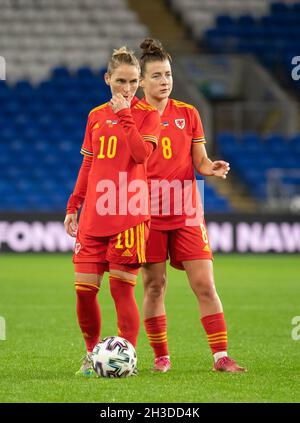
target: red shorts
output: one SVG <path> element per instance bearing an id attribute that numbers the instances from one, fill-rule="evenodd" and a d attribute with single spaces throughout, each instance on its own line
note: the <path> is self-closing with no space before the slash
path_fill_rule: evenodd
<path id="1" fill-rule="evenodd" d="M 184 227 L 172 230 L 159 230 L 151 228 L 147 244 L 146 255 L 146 262 L 152 263 L 165 262 L 170 256 L 170 264 L 177 269 L 184 270 L 182 263 L 184 261 L 199 259 L 207 259 L 212 260 L 213 258 L 212 252 L 209 244 L 205 222 L 196 227 Z"/>
<path id="2" fill-rule="evenodd" d="M 85 273 L 96 273 L 100 274 L 109 269 L 109 263 L 132 266 L 133 268 L 140 267 L 145 261 L 145 247 L 149 234 L 149 222 L 142 222 L 136 226 L 126 230 L 118 234 L 106 237 L 94 237 L 81 232 L 78 230 L 73 257 L 73 262 L 75 266 L 75 270 Z M 86 271 L 92 269 L 93 267 L 94 271 Z M 82 265 L 77 267 L 76 264 Z"/>

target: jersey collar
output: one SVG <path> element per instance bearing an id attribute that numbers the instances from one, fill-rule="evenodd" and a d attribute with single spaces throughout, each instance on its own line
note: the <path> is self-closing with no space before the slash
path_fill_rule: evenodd
<path id="1" fill-rule="evenodd" d="M 138 97 L 134 96 L 131 102 L 130 108 L 131 106 L 131 108 L 140 101 Z"/>
<path id="2" fill-rule="evenodd" d="M 171 103 L 171 99 L 169 98 L 166 106 L 164 110 L 162 115 L 160 116 L 162 117 L 166 114 L 168 114 L 170 107 Z M 144 96 L 141 100 L 143 103 L 144 101 L 144 103 L 149 105 L 149 104 L 146 100 Z"/>

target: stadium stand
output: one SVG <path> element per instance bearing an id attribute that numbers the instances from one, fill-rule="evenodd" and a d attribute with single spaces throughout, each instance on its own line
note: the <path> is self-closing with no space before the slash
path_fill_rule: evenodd
<path id="1" fill-rule="evenodd" d="M 283 201 L 291 197 L 300 196 L 300 174 L 299 170 L 300 156 L 300 139 L 299 134 L 287 140 L 279 134 L 274 134 L 263 138 L 254 133 L 246 133 L 239 137 L 231 133 L 220 133 L 218 137 L 218 144 L 220 152 L 224 158 L 230 161 L 232 167 L 248 187 L 257 200 L 264 201 L 268 198 L 278 198 Z"/>
<path id="2" fill-rule="evenodd" d="M 299 62 L 291 59 L 299 55 L 300 43 L 300 3 L 294 1 L 250 0 L 246 2 L 237 0 L 204 0 L 200 2 L 196 0 L 168 0 L 167 3 L 184 25 L 187 31 L 198 44 L 202 52 L 217 55 L 252 55 L 262 64 L 295 101 L 299 100 L 300 88 L 300 78 L 291 78 L 292 71 Z M 221 156 L 230 161 L 231 167 L 237 176 L 241 180 L 255 200 L 263 206 L 272 204 L 272 198 L 276 198 L 284 204 L 283 209 L 288 209 L 288 203 L 300 195 L 300 179 L 299 162 L 300 140 L 299 135 L 287 136 L 277 132 L 247 133 L 237 134 L 234 130 L 230 132 L 223 132 L 217 133 L 217 150 Z M 283 114 L 277 111 L 271 112 L 270 108 L 269 120 L 265 119 L 265 128 Z M 234 97 L 228 107 L 238 111 L 239 104 L 234 105 Z M 220 90 L 224 97 L 224 87 L 215 85 Z M 201 73 L 198 69 L 193 72 L 200 77 Z M 263 115 L 263 109 L 258 112 L 258 116 Z M 213 93 L 217 101 L 218 91 Z M 222 61 L 228 56 L 219 56 Z M 205 78 L 201 84 L 205 87 Z M 245 107 L 245 103 L 241 103 L 241 107 Z M 228 90 L 228 80 L 225 85 Z M 236 76 L 231 79 L 237 81 Z M 227 110 L 225 105 L 222 110 Z"/>
<path id="3" fill-rule="evenodd" d="M 229 15 L 219 15 L 216 20 L 216 26 L 212 29 L 206 30 L 203 41 L 204 43 L 211 51 L 217 52 L 254 54 L 264 65 L 271 69 L 275 66 L 280 66 L 286 69 L 290 75 L 290 66 L 292 57 L 297 56 L 299 52 L 299 45 L 300 3 L 288 5 L 283 3 L 273 3 L 270 7 L 270 12 L 256 19 L 252 14 L 243 15 L 233 18 Z M 300 88 L 298 80 L 295 85 Z"/>
<path id="4" fill-rule="evenodd" d="M 15 210 L 20 211 L 58 211 L 64 209 L 68 196 L 73 188 L 81 160 L 79 152 L 83 137 L 86 116 L 92 108 L 108 100 L 109 96 L 109 91 L 103 80 L 104 69 L 97 73 L 93 73 L 89 67 L 83 67 L 71 74 L 67 68 L 58 67 L 53 70 L 51 79 L 34 86 L 25 80 L 16 82 L 14 86 L 8 86 L 4 81 L 0 81 L 0 101 L 3 105 L 0 120 L 0 166 L 3 177 L 0 185 L 1 211 Z M 226 199 L 216 193 L 212 187 L 208 187 L 205 195 L 206 207 L 210 210 L 217 210 L 228 211 L 230 208 Z"/>
<path id="5" fill-rule="evenodd" d="M 182 21 L 188 31 L 199 41 L 202 39 L 203 31 L 211 28 L 214 24 L 216 16 L 223 14 L 233 16 L 250 13 L 255 16 L 260 16 L 267 12 L 269 6 L 270 0 L 251 0 L 247 1 L 233 0 L 204 0 L 200 1 L 196 0 L 168 0 L 168 3 L 174 12 Z"/>
<path id="6" fill-rule="evenodd" d="M 123 45 L 125 39 L 129 46 L 136 46 L 148 33 L 147 27 L 139 22 L 137 15 L 129 9 L 126 0 L 39 0 L 4 0 L 2 4 L 0 19 L 0 50 L 7 63 L 7 81 L 0 81 L 0 101 L 1 105 L 0 124 L 0 211 L 5 212 L 15 211 L 20 212 L 35 211 L 40 212 L 63 211 L 68 197 L 73 189 L 81 159 L 79 152 L 83 138 L 86 118 L 91 109 L 109 99 L 109 91 L 103 80 L 104 66 L 113 48 Z M 227 211 L 232 210 L 226 198 L 216 192 L 213 187 L 207 186 L 205 196 L 206 210 L 211 211 Z"/>
<path id="7" fill-rule="evenodd" d="M 89 111 L 109 98 L 109 91 L 103 81 L 104 66 L 112 49 L 125 43 L 134 48 L 149 32 L 146 25 L 140 22 L 138 14 L 129 9 L 127 0 L 119 0 L 3 0 L 0 19 L 0 50 L 7 63 L 7 81 L 0 81 L 0 194 L 1 198 L 0 211 L 62 211 L 73 186 L 82 159 L 78 153 L 83 137 L 86 118 Z M 200 46 L 213 53 L 224 53 L 253 54 L 268 68 L 280 65 L 287 74 L 291 74 L 291 59 L 297 52 L 299 41 L 300 4 L 290 1 L 273 3 L 269 0 L 251 0 L 244 2 L 233 0 L 181 0 L 168 0 L 167 3 L 181 20 Z M 299 180 L 300 139 L 298 135 L 290 137 L 275 133 L 264 136 L 254 133 L 237 134 L 220 132 L 216 138 L 218 155 L 231 163 L 231 167 L 257 204 L 262 204 L 274 197 L 284 199 L 299 196 Z M 205 183 L 205 209 L 209 212 L 229 212 L 236 209 L 217 185 Z M 294 81 L 295 86 L 300 88 L 299 81 Z"/>
<path id="8" fill-rule="evenodd" d="M 149 34 L 147 28 L 139 22 L 137 15 L 129 9 L 126 0 L 54 0 L 50 1 L 22 0 L 4 0 L 1 4 L 0 27 L 0 45 L 1 55 L 5 57 L 7 62 L 7 73 L 9 80 L 17 80 L 26 76 L 29 80 L 38 81 L 48 77 L 50 68 L 59 65 L 65 66 L 71 69 L 76 69 L 81 66 L 89 66 L 93 69 L 98 69 L 106 64 L 108 56 L 112 49 L 123 44 L 125 39 L 129 46 L 135 46 L 138 40 Z"/>

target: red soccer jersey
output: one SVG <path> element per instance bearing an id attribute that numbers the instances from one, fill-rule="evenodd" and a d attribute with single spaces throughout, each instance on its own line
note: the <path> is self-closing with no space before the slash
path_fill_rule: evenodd
<path id="1" fill-rule="evenodd" d="M 191 152 L 192 143 L 205 143 L 205 137 L 200 117 L 198 111 L 193 106 L 177 100 L 169 99 L 163 114 L 161 116 L 161 132 L 158 146 L 149 159 L 147 166 L 147 172 L 149 187 L 151 194 L 151 227 L 158 229 L 165 230 L 174 229 L 186 226 L 186 221 L 191 215 L 189 209 L 185 210 L 184 204 L 185 200 L 184 190 L 184 181 L 190 181 L 190 190 L 186 190 L 185 193 L 192 196 L 192 206 L 196 207 L 196 192 L 197 188 Z M 170 183 L 173 181 L 172 186 L 177 187 L 181 184 L 182 190 L 181 199 L 175 195 L 173 188 L 170 191 L 170 202 L 168 199 L 168 195 L 163 197 L 161 188 L 158 192 L 156 182 L 163 180 Z M 170 203 L 170 208 L 169 213 L 162 210 L 163 202 L 166 206 L 166 201 Z M 176 184 L 174 180 L 180 181 Z M 159 197 L 156 195 L 159 191 Z"/>
<path id="2" fill-rule="evenodd" d="M 88 235 L 95 236 L 108 236 L 119 233 L 149 219 L 150 205 L 148 199 L 146 168 L 146 161 L 140 162 L 128 146 L 134 138 L 142 144 L 149 142 L 157 145 L 160 131 L 160 121 L 158 111 L 153 107 L 142 103 L 135 98 L 131 104 L 131 109 L 124 109 L 115 114 L 107 103 L 93 109 L 89 114 L 84 141 L 80 152 L 87 157 L 92 158 L 84 204 L 80 218 L 79 227 L 81 231 Z M 146 190 L 143 194 L 144 203 L 141 204 L 139 193 L 143 190 L 143 186 L 146 186 Z"/>

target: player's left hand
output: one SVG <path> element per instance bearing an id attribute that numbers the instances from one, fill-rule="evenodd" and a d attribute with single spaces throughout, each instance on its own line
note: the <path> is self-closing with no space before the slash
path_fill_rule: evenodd
<path id="1" fill-rule="evenodd" d="M 113 96 L 109 103 L 110 106 L 114 112 L 114 113 L 118 113 L 119 111 L 123 109 L 130 108 L 130 102 L 121 94 L 120 93 L 113 95 Z"/>
<path id="2" fill-rule="evenodd" d="M 229 163 L 221 160 L 217 161 L 214 161 L 212 164 L 212 171 L 214 176 L 220 177 L 224 179 L 226 179 L 226 177 L 230 169 L 230 167 Z"/>

